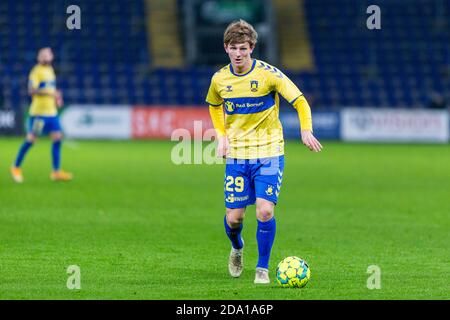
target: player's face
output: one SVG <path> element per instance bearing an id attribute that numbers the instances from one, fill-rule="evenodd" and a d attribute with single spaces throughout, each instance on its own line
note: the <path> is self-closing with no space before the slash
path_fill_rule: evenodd
<path id="1" fill-rule="evenodd" d="M 37 61 L 38 59 L 38 63 L 43 64 L 51 64 L 54 58 L 52 50 L 49 48 L 44 48 L 39 51 Z"/>
<path id="2" fill-rule="evenodd" d="M 226 53 L 227 53 L 234 68 L 241 69 L 251 64 L 251 56 L 253 49 L 248 42 L 243 43 L 235 43 L 224 45 Z"/>

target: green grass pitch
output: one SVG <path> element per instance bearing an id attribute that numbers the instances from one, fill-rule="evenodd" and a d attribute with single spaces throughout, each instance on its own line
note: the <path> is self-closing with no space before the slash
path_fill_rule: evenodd
<path id="1" fill-rule="evenodd" d="M 313 154 L 297 141 L 286 144 L 286 164 L 282 189 L 275 213 L 277 218 L 277 233 L 272 253 L 270 271 L 272 284 L 265 286 L 253 285 L 254 269 L 257 259 L 255 206 L 247 209 L 243 233 L 246 245 L 244 273 L 238 280 L 230 278 L 226 267 L 230 246 L 223 229 L 223 165 L 173 165 L 169 157 L 174 143 L 159 141 L 112 142 L 67 141 L 63 148 L 63 167 L 75 173 L 75 180 L 69 183 L 54 183 L 50 181 L 50 141 L 43 139 L 34 146 L 24 162 L 25 184 L 13 184 L 8 171 L 22 139 L 1 138 L 0 146 L 0 299 L 335 299 L 450 299 L 450 147 L 446 145 L 420 145 L 346 144 L 325 142 L 323 153 Z M 275 284 L 275 267 L 280 260 L 291 255 L 302 257 L 310 264 L 311 280 L 304 289 L 284 289 Z M 381 289 L 368 290 L 367 285 L 367 267 L 375 264 L 381 268 Z M 69 290 L 66 286 L 69 265 L 78 265 L 81 271 L 81 290 Z"/>

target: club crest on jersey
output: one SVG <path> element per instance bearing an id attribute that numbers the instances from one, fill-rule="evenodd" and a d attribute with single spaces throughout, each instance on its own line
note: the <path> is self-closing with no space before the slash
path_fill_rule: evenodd
<path id="1" fill-rule="evenodd" d="M 225 107 L 227 111 L 231 113 L 232 112 L 234 111 L 234 103 L 230 101 L 226 101 L 228 102 L 225 102 Z"/>
<path id="2" fill-rule="evenodd" d="M 256 92 L 258 89 L 258 81 L 256 80 L 251 80 L 250 83 L 251 90 L 252 92 Z"/>
<path id="3" fill-rule="evenodd" d="M 274 195 L 273 194 L 273 187 L 272 185 L 268 185 L 267 189 L 265 191 L 268 196 Z"/>
<path id="4" fill-rule="evenodd" d="M 232 92 L 233 90 L 232 91 L 232 86 L 231 85 L 227 85 L 226 88 L 226 92 Z"/>

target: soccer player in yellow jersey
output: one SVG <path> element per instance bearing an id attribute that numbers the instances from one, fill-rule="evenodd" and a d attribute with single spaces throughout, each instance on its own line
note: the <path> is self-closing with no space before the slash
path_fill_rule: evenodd
<path id="1" fill-rule="evenodd" d="M 14 180 L 18 183 L 22 183 L 24 179 L 22 174 L 21 167 L 24 158 L 38 136 L 43 135 L 50 134 L 52 141 L 52 170 L 50 178 L 55 181 L 67 181 L 72 179 L 72 174 L 64 171 L 60 169 L 62 131 L 59 120 L 57 108 L 62 106 L 63 102 L 61 92 L 56 89 L 56 78 L 52 63 L 54 57 L 51 48 L 46 47 L 39 50 L 37 58 L 38 63 L 31 71 L 29 77 L 28 92 L 32 97 L 32 101 L 29 113 L 29 122 L 28 122 L 26 139 L 19 150 L 15 163 L 11 168 L 11 174 Z"/>
<path id="2" fill-rule="evenodd" d="M 274 240 L 276 227 L 274 212 L 281 186 L 284 166 L 284 142 L 282 128 L 279 118 L 279 93 L 297 109 L 301 126 L 301 137 L 303 142 L 311 151 L 318 152 L 322 149 L 320 142 L 313 136 L 311 110 L 303 94 L 290 79 L 278 69 L 263 61 L 252 59 L 251 55 L 257 41 L 257 34 L 253 27 L 242 19 L 229 24 L 224 34 L 224 47 L 231 63 L 218 71 L 213 75 L 206 100 L 209 105 L 210 115 L 218 136 L 218 156 L 226 158 L 224 189 L 226 211 L 224 226 L 232 245 L 229 257 L 229 271 L 232 277 L 239 277 L 243 269 L 243 249 L 244 245 L 241 235 L 246 207 L 256 203 L 258 258 L 254 283 L 259 284 L 270 283 L 268 271 L 270 254 Z"/>

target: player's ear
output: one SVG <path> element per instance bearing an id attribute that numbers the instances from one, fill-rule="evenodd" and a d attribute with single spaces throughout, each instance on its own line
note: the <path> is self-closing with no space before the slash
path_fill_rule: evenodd
<path id="1" fill-rule="evenodd" d="M 224 48 L 226 53 L 228 53 L 228 46 L 225 42 L 224 44 Z"/>
<path id="2" fill-rule="evenodd" d="M 254 43 L 253 46 L 251 43 L 249 49 L 249 54 L 252 54 L 255 47 Z"/>

